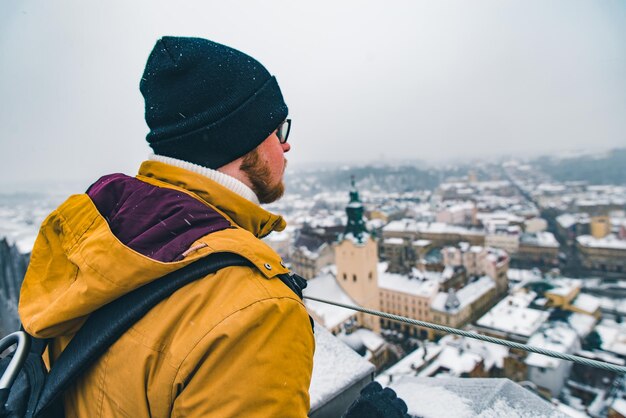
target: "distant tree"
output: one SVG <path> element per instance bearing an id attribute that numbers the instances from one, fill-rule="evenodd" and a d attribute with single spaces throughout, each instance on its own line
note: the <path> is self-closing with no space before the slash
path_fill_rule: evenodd
<path id="1" fill-rule="evenodd" d="M 572 313 L 571 311 L 567 311 L 559 308 L 556 308 L 550 312 L 549 319 L 551 321 L 555 321 L 568 322 L 569 318 L 570 317 Z"/>
<path id="2" fill-rule="evenodd" d="M 554 288 L 555 287 L 551 284 L 547 282 L 542 280 L 542 281 L 531 282 L 525 285 L 526 288 L 542 296 L 545 292 Z"/>
<path id="3" fill-rule="evenodd" d="M 584 349 L 590 351 L 601 348 L 603 342 L 601 337 L 597 331 L 593 330 L 585 339 L 582 344 L 583 348 Z"/>

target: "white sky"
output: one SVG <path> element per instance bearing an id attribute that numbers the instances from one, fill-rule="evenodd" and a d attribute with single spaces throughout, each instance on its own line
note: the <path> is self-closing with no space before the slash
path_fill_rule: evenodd
<path id="1" fill-rule="evenodd" d="M 361 0 L 300 2 L 292 1 L 104 1 L 8 0 L 0 10 L 0 184 L 46 180 L 94 180 L 102 174 L 119 171 L 133 174 L 150 151 L 144 139 L 148 129 L 143 119 L 143 101 L 138 86 L 145 61 L 157 38 L 164 35 L 200 36 L 235 47 L 259 59 L 278 79 L 293 118 L 291 163 L 373 161 L 407 159 L 434 161 L 512 154 L 554 153 L 581 148 L 594 150 L 626 145 L 626 2 L 619 0 L 586 1 L 576 0 L 465 0 L 423 1 L 417 0 L 377 1 Z"/>

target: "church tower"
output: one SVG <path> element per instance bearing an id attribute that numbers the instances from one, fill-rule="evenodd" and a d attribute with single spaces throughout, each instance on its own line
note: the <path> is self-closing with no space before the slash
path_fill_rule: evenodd
<path id="1" fill-rule="evenodd" d="M 350 200 L 346 208 L 348 219 L 344 233 L 340 236 L 338 244 L 335 248 L 335 255 L 337 270 L 336 280 L 343 290 L 362 307 L 378 310 L 380 307 L 377 270 L 378 257 L 376 240 L 367 232 L 363 215 L 364 209 L 354 182 L 354 177 L 351 181 Z M 365 314 L 359 314 L 358 318 L 361 325 L 377 332 L 380 331 L 380 323 L 377 317 Z"/>

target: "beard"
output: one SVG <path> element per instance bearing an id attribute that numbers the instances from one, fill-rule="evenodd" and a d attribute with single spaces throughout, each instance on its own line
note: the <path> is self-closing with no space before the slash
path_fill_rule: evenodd
<path id="1" fill-rule="evenodd" d="M 248 177 L 252 185 L 252 189 L 262 204 L 271 203 L 283 196 L 285 189 L 282 179 L 276 184 L 271 184 L 271 170 L 268 164 L 261 159 L 257 149 L 255 149 L 244 156 L 240 168 Z M 285 160 L 285 168 L 287 161 Z"/>

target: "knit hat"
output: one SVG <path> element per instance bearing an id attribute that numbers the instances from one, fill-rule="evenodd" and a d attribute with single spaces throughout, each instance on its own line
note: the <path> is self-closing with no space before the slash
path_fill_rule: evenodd
<path id="1" fill-rule="evenodd" d="M 258 146 L 286 119 L 288 111 L 276 79 L 255 59 L 237 50 L 205 39 L 167 36 L 158 40 L 150 55 L 139 87 L 145 99 L 145 118 L 150 130 L 146 138 L 156 154 L 175 158 L 210 168 L 218 168 L 244 155 Z"/>

